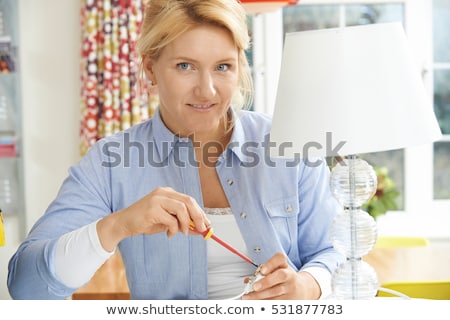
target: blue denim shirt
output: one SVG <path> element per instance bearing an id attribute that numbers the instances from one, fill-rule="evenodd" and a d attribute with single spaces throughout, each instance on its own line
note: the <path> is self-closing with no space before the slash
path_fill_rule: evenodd
<path id="1" fill-rule="evenodd" d="M 192 141 L 187 138 L 178 138 L 166 128 L 157 112 L 152 119 L 99 141 L 78 164 L 72 167 L 57 196 L 45 213 L 36 223 L 9 263 L 8 286 L 12 297 L 18 299 L 61 299 L 69 296 L 77 289 L 64 286 L 55 276 L 53 258 L 58 237 L 132 204 L 159 186 L 167 186 L 194 197 L 199 204 L 203 206 L 200 182 Z M 219 159 L 216 165 L 218 175 L 251 257 L 258 264 L 264 263 L 278 252 L 284 252 L 288 257 L 290 263 L 297 271 L 309 265 L 322 267 L 332 272 L 343 258 L 332 247 L 327 233 L 333 218 L 340 207 L 329 191 L 329 170 L 324 161 L 318 166 L 307 166 L 303 161 L 288 159 L 270 159 L 267 141 L 271 123 L 270 117 L 254 112 L 240 111 L 234 114 L 236 120 L 230 144 Z M 118 245 L 125 265 L 128 284 L 132 299 L 207 299 L 207 254 L 206 241 L 200 236 L 178 234 L 168 239 L 165 233 L 153 235 L 137 235 L 125 239 Z"/>

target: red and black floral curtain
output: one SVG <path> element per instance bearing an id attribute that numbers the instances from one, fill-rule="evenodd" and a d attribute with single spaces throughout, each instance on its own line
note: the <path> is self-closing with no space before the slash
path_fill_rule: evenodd
<path id="1" fill-rule="evenodd" d="M 144 0 L 81 0 L 82 53 L 81 58 L 81 104 L 80 151 L 82 155 L 99 139 L 143 121 L 151 117 L 158 100 L 155 94 L 148 95 L 147 88 L 138 88 L 138 63 L 135 45 L 142 21 L 143 15 Z"/>

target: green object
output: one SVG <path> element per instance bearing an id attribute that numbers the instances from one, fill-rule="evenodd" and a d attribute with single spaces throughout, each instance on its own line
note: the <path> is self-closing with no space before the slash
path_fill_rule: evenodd
<path id="1" fill-rule="evenodd" d="M 389 176 L 387 167 L 374 168 L 376 173 L 378 182 L 376 192 L 374 196 L 367 202 L 362 206 L 362 209 L 368 212 L 375 219 L 379 216 L 384 214 L 390 210 L 397 210 L 398 206 L 396 200 L 400 193 L 395 187 L 394 181 Z"/>

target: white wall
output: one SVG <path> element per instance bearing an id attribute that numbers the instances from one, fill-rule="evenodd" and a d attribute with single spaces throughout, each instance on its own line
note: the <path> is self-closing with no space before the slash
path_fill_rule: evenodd
<path id="1" fill-rule="evenodd" d="M 33 224 L 42 214 L 53 199 L 67 173 L 67 168 L 79 159 L 78 146 L 79 114 L 79 78 L 80 24 L 79 20 L 80 6 L 79 1 L 43 0 L 19 0 L 19 16 L 20 42 L 19 55 L 21 66 L 23 145 L 24 164 L 25 170 L 26 230 L 28 231 Z M 0 299 L 10 299 L 6 286 L 7 264 L 20 240 L 17 236 L 19 222 L 9 217 L 5 221 L 7 246 L 0 248 Z"/>

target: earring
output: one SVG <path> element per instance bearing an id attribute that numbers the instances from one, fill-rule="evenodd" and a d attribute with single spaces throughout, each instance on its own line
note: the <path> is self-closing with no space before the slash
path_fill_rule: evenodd
<path id="1" fill-rule="evenodd" d="M 151 87 L 153 86 L 153 83 L 150 79 L 148 82 L 148 86 Z"/>

